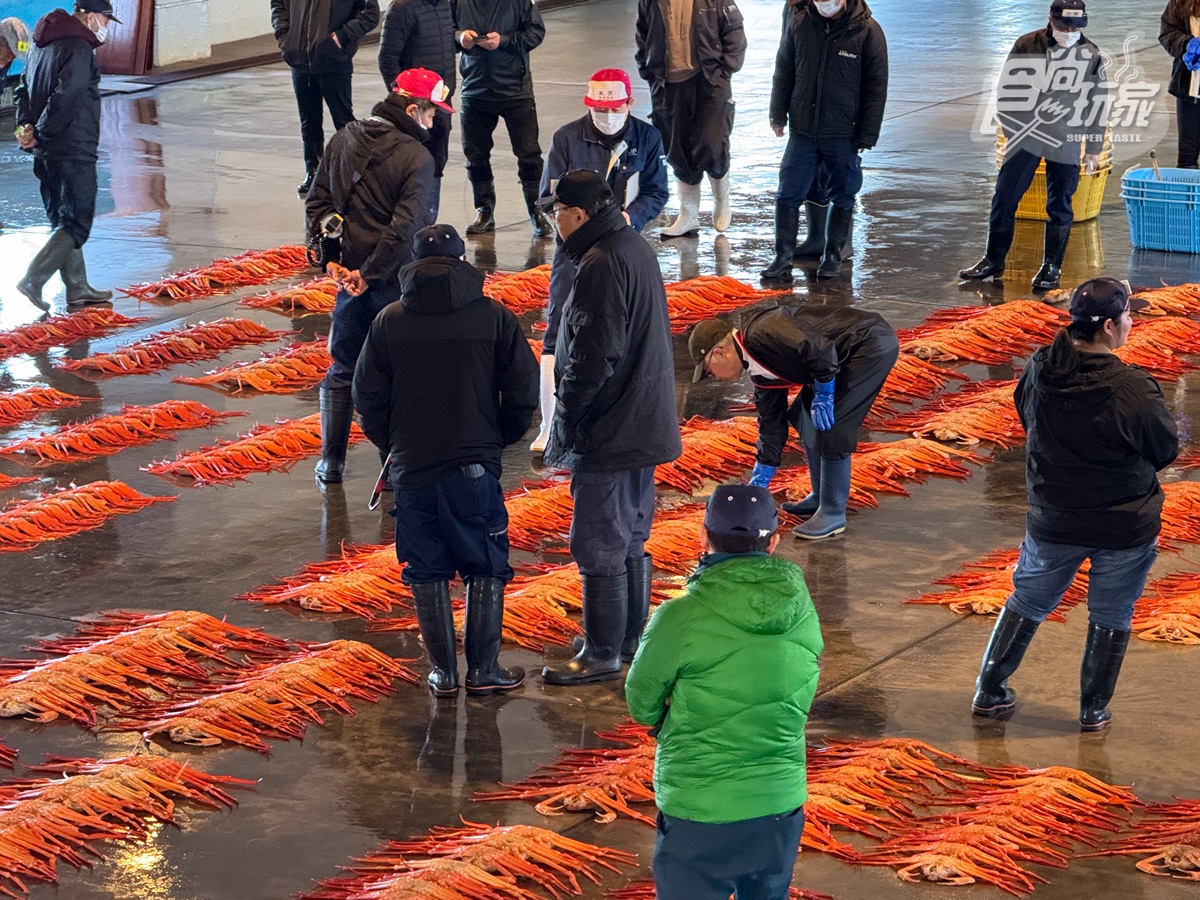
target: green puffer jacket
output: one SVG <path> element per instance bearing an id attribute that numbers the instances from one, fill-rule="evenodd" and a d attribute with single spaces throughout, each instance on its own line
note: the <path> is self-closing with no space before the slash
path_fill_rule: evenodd
<path id="1" fill-rule="evenodd" d="M 819 677 L 818 658 L 824 648 L 818 618 L 799 566 L 770 556 L 732 556 L 695 572 L 684 595 L 663 604 L 651 618 L 626 682 L 626 699 L 633 718 L 644 724 L 661 724 L 654 776 L 657 805 L 664 814 L 697 822 L 718 824 L 790 812 L 806 801 L 805 726 Z"/>

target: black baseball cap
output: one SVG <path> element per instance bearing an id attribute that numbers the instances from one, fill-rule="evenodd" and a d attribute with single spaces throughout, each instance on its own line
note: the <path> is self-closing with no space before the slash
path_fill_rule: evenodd
<path id="1" fill-rule="evenodd" d="M 1150 305 L 1148 301 L 1132 297 L 1128 283 L 1109 277 L 1099 277 L 1084 282 L 1078 286 L 1072 294 L 1069 310 L 1072 321 L 1080 322 L 1101 322 L 1107 319 L 1116 319 L 1125 311 L 1135 312 L 1144 309 Z"/>
<path id="2" fill-rule="evenodd" d="M 756 537 L 768 537 L 778 529 L 778 519 L 774 499 L 766 488 L 742 484 L 721 485 L 714 491 L 707 506 L 703 524 L 708 533 L 725 536 L 746 535 Z"/>
<path id="3" fill-rule="evenodd" d="M 554 184 L 551 196 L 540 199 L 537 206 L 544 211 L 550 211 L 556 203 L 571 207 L 590 208 L 600 202 L 612 200 L 613 196 L 612 191 L 606 180 L 592 170 L 578 169 L 567 173 Z"/>
<path id="4" fill-rule="evenodd" d="M 461 258 L 465 255 L 466 249 L 463 241 L 453 226 L 442 224 L 437 224 L 421 229 L 414 238 L 414 258 L 419 259 L 429 257 L 448 257 Z"/>
<path id="5" fill-rule="evenodd" d="M 1083 0 L 1054 0 L 1050 10 L 1050 18 L 1053 23 L 1063 28 L 1084 29 L 1088 23 L 1086 8 Z"/>
<path id="6" fill-rule="evenodd" d="M 102 14 L 112 21 L 119 24 L 123 24 L 115 15 L 110 0 L 76 0 L 74 7 L 76 11 Z"/>
<path id="7" fill-rule="evenodd" d="M 734 326 L 725 319 L 713 318 L 701 322 L 696 325 L 689 337 L 688 344 L 689 353 L 696 366 L 692 383 L 696 383 L 702 380 L 706 374 L 704 366 L 708 353 L 718 344 L 734 331 Z"/>

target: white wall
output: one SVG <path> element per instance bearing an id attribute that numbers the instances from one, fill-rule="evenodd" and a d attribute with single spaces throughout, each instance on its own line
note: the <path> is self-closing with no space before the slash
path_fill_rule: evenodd
<path id="1" fill-rule="evenodd" d="M 210 9 L 210 35 L 212 44 L 219 44 L 254 37 L 271 33 L 269 3 L 264 0 L 208 0 Z"/>
<path id="2" fill-rule="evenodd" d="M 213 45 L 271 34 L 269 3 L 262 0 L 155 0 L 154 66 L 160 66 L 183 61 L 204 59 L 210 56 Z"/>

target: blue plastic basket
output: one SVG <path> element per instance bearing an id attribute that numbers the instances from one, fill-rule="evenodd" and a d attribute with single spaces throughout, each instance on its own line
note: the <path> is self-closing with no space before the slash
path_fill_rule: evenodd
<path id="1" fill-rule="evenodd" d="M 1160 168 L 1161 180 L 1150 167 L 1126 171 L 1122 179 L 1122 197 L 1126 205 L 1133 245 L 1138 248 L 1196 253 L 1200 253 L 1200 170 Z"/>

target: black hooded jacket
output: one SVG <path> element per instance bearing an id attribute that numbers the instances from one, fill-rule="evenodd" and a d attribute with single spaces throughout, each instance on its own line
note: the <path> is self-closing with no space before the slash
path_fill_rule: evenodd
<path id="1" fill-rule="evenodd" d="M 769 114 L 771 126 L 789 125 L 793 133 L 820 140 L 852 138 L 858 148 L 872 148 L 877 143 L 882 125 L 888 89 L 888 56 L 885 35 L 864 0 L 849 0 L 839 18 L 826 20 L 806 0 L 785 8 L 783 31 L 775 63 Z"/>
<path id="2" fill-rule="evenodd" d="M 1172 96 L 1186 98 L 1190 96 L 1192 73 L 1184 64 L 1182 59 L 1193 36 L 1190 23 L 1190 3 L 1183 0 L 1169 0 L 1161 17 L 1159 43 L 1173 57 L 1172 70 L 1168 91 Z"/>
<path id="3" fill-rule="evenodd" d="M 656 255 L 645 239 L 625 222 L 618 205 L 611 202 L 565 240 L 562 248 L 577 268 L 573 288 L 564 305 L 556 350 L 557 404 L 544 461 L 577 472 L 610 472 L 643 468 L 675 460 L 682 450 L 675 400 L 674 366 L 665 290 Z"/>
<path id="4" fill-rule="evenodd" d="M 351 73 L 359 41 L 378 24 L 380 17 L 378 0 L 270 0 L 272 28 L 284 62 L 294 69 L 314 74 Z M 331 38 L 336 32 L 338 43 Z"/>
<path id="5" fill-rule="evenodd" d="M 1057 376 L 1047 365 L 1048 347 L 1036 352 L 1021 375 L 1014 395 L 1017 410 L 1027 433 L 1026 476 L 1029 505 L 1026 529 L 1036 540 L 1106 549 L 1127 549 L 1148 542 L 1160 532 L 1163 494 L 1155 474 L 1175 460 L 1179 446 L 1176 426 L 1155 379 L 1139 367 L 1126 364 L 1110 353 L 1081 353 L 1079 370 L 1067 376 Z"/>
<path id="6" fill-rule="evenodd" d="M 484 275 L 461 259 L 431 256 L 406 265 L 400 272 L 402 297 L 377 316 L 358 360 L 353 383 L 354 404 L 361 414 L 363 431 L 377 447 L 392 452 L 391 482 L 405 487 L 434 482 L 462 465 L 481 464 L 494 476 L 500 477 L 502 448 L 519 441 L 529 427 L 538 402 L 539 366 L 515 316 L 501 304 L 483 296 Z"/>
<path id="7" fill-rule="evenodd" d="M 16 93 L 18 127 L 29 124 L 34 127 L 37 144 L 33 152 L 52 159 L 93 162 L 97 161 L 100 130 L 101 99 L 99 91 L 100 73 L 94 52 L 100 43 L 94 34 L 76 17 L 61 9 L 55 9 L 41 18 L 36 25 L 25 69 Z"/>
<path id="8" fill-rule="evenodd" d="M 422 142 L 428 134 L 405 113 L 405 99 L 394 93 L 374 107 L 372 117 L 349 123 L 329 140 L 306 201 L 309 234 L 315 234 L 323 217 L 335 211 L 344 217 L 341 264 L 360 273 L 369 284 L 380 285 L 393 280 L 400 267 L 411 260 L 413 239 L 417 231 L 433 223 L 430 204 L 434 183 L 434 160 Z"/>
<path id="9" fill-rule="evenodd" d="M 454 10 L 450 0 L 393 0 L 385 15 L 378 56 L 378 65 L 385 84 L 391 89 L 399 72 L 414 68 L 426 68 L 440 75 L 452 95 L 456 87 L 456 54 Z"/>

